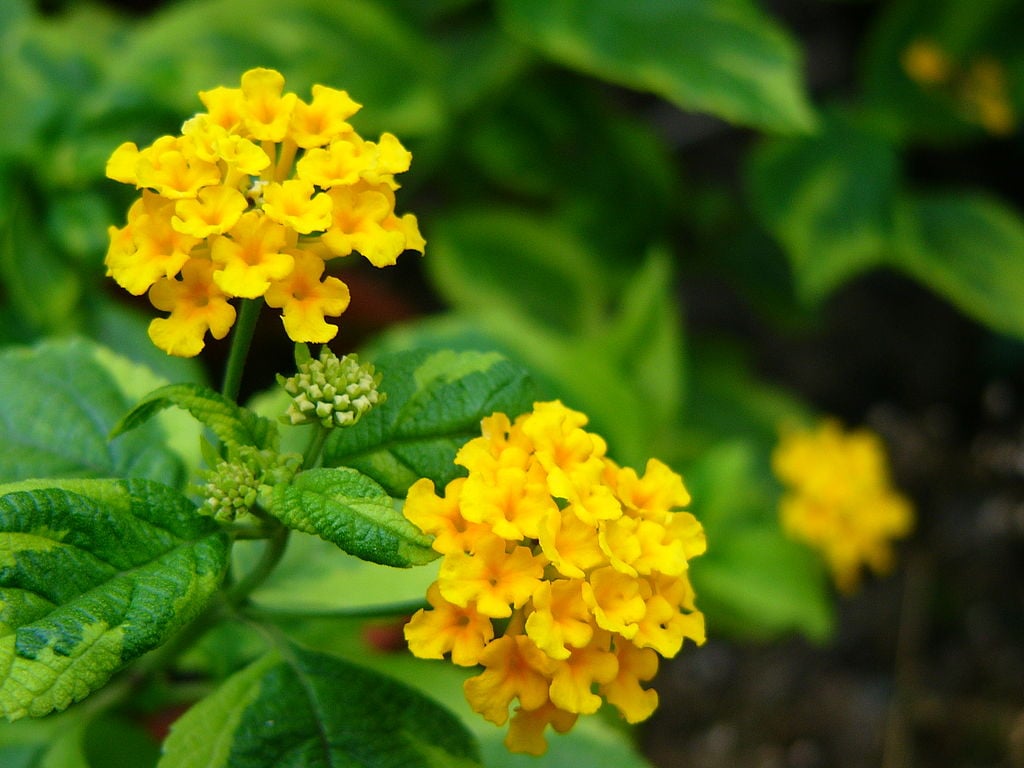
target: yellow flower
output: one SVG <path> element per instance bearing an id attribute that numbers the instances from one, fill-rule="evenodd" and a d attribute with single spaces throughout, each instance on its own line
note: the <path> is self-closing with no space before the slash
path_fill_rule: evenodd
<path id="1" fill-rule="evenodd" d="M 154 318 L 149 325 L 149 336 L 155 345 L 173 355 L 192 358 L 203 349 L 205 332 L 209 331 L 214 338 L 220 339 L 227 335 L 235 319 L 235 311 L 213 280 L 213 266 L 209 261 L 201 259 L 191 259 L 182 268 L 180 280 L 161 277 L 149 290 L 149 300 L 158 309 L 170 312 L 169 318 Z"/>
<path id="2" fill-rule="evenodd" d="M 453 663 L 462 666 L 476 665 L 484 648 L 494 637 L 494 631 L 489 617 L 482 614 L 472 605 L 460 607 L 446 601 L 441 595 L 439 587 L 435 582 L 428 590 L 427 598 L 432 610 L 421 609 L 411 618 L 404 631 L 410 643 L 415 643 L 419 649 L 421 657 L 441 659 L 445 654 L 450 652 Z"/>
<path id="3" fill-rule="evenodd" d="M 269 306 L 282 309 L 282 319 L 287 333 L 293 340 L 324 344 L 337 334 L 337 326 L 327 323 L 324 317 L 340 315 L 348 306 L 350 299 L 349 289 L 345 283 L 334 277 L 321 278 L 325 268 L 322 260 L 307 251 L 294 249 L 288 252 L 294 263 L 294 268 L 288 276 L 272 284 L 266 291 L 265 299 Z"/>
<path id="4" fill-rule="evenodd" d="M 893 557 L 892 541 L 908 534 L 913 524 L 913 510 L 908 501 L 893 489 L 889 477 L 885 450 L 878 436 L 865 430 L 845 432 L 835 420 L 825 420 L 814 430 L 790 431 L 784 434 L 772 457 L 774 472 L 787 489 L 780 503 L 780 520 L 787 534 L 821 551 L 840 591 L 848 594 L 859 587 L 862 566 L 868 566 L 877 573 L 884 573 L 892 566 Z"/>
<path id="5" fill-rule="evenodd" d="M 506 552 L 506 540 L 493 536 L 478 543 L 473 553 L 451 553 L 443 559 L 438 578 L 440 590 L 445 599 L 461 607 L 474 604 L 480 612 L 493 618 L 504 618 L 511 615 L 513 608 L 519 608 L 528 601 L 540 583 L 544 566 L 543 557 L 533 554 L 528 547 L 517 546 Z"/>
<path id="6" fill-rule="evenodd" d="M 469 473 L 449 483 L 440 497 L 429 480 L 420 480 L 409 489 L 404 508 L 406 517 L 434 539 L 434 548 L 443 554 L 438 580 L 427 593 L 431 608 L 417 613 L 405 630 L 413 654 L 432 659 L 450 652 L 456 664 L 480 662 L 485 670 L 464 684 L 471 707 L 496 724 L 504 724 L 515 709 L 505 742 L 512 751 L 542 754 L 546 748 L 544 732 L 550 724 L 558 733 L 570 729 L 579 715 L 596 712 L 604 696 L 631 723 L 651 715 L 658 696 L 642 686 L 657 670 L 657 654 L 673 656 L 687 637 L 698 643 L 704 642 L 704 616 L 695 608 L 687 561 L 705 551 L 704 532 L 695 518 L 677 507 L 690 501 L 680 477 L 660 462 L 651 461 L 643 477 L 608 460 L 604 439 L 585 430 L 586 417 L 557 401 L 535 404 L 533 411 L 512 420 L 500 412 L 481 420 L 481 435 L 461 447 L 455 461 Z M 492 619 L 502 620 L 505 630 L 499 635 Z"/>
<path id="7" fill-rule="evenodd" d="M 911 43 L 903 52 L 901 56 L 901 63 L 904 70 L 911 79 L 922 85 L 935 85 L 945 83 L 951 77 L 954 67 L 948 55 L 933 40 L 919 39 Z"/>
<path id="8" fill-rule="evenodd" d="M 282 309 L 285 330 L 294 341 L 326 342 L 338 332 L 325 318 L 342 314 L 349 304 L 348 288 L 336 277 L 322 278 L 330 260 L 357 252 L 377 267 L 392 265 L 405 250 L 423 251 L 425 245 L 414 216 L 395 214 L 395 175 L 408 169 L 411 156 L 394 136 L 385 132 L 376 143 L 361 138 L 347 120 L 361 108 L 346 92 L 315 84 L 309 103 L 286 91 L 284 77 L 273 69 L 255 68 L 242 74 L 240 88 L 218 87 L 198 94 L 206 110 L 185 121 L 180 136 L 162 136 L 143 149 L 128 141 L 117 148 L 107 162 L 108 177 L 140 188 L 141 196 L 129 212 L 126 226 L 109 228 L 108 274 L 132 294 L 141 295 L 162 280 L 176 280 L 193 261 L 211 262 L 219 300 L 266 298 L 269 305 Z M 183 344 L 160 332 L 153 340 L 171 355 L 202 348 L 202 343 Z M 160 289 L 165 311 L 176 293 Z"/>
<path id="9" fill-rule="evenodd" d="M 1011 99 L 1009 77 L 1005 67 L 997 60 L 989 56 L 983 56 L 974 61 L 965 72 L 959 87 L 959 99 L 968 119 L 979 124 L 990 133 L 996 135 L 1006 135 L 1013 132 L 1016 126 L 1016 117 Z"/>

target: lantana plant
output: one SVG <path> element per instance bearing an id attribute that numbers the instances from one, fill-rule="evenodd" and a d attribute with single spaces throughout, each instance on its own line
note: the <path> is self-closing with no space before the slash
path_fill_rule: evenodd
<path id="1" fill-rule="evenodd" d="M 511 751 L 542 754 L 547 726 L 563 733 L 607 702 L 630 724 L 651 716 L 659 700 L 650 683 L 662 658 L 705 640 L 704 620 L 688 575 L 688 562 L 705 551 L 705 536 L 680 475 L 653 458 L 642 473 L 613 462 L 614 447 L 584 428 L 588 417 L 557 400 L 537 400 L 528 371 L 490 350 L 413 349 L 364 360 L 329 348 L 350 291 L 332 272 L 338 260 L 358 256 L 381 268 L 425 247 L 415 216 L 395 214 L 397 175 L 408 169 L 412 157 L 392 134 L 365 141 L 347 121 L 359 107 L 344 91 L 316 85 L 308 102 L 284 90 L 284 77 L 271 69 L 253 69 L 242 75 L 240 88 L 219 87 L 199 94 L 205 110 L 145 148 L 125 142 L 109 157 L 108 176 L 140 190 L 123 227 L 111 227 L 106 269 L 119 285 L 164 313 L 149 325 L 150 340 L 171 356 L 195 357 L 211 338 L 232 337 L 221 391 L 195 383 L 166 383 L 136 397 L 96 445 L 84 445 L 111 411 L 63 415 L 41 441 L 80 440 L 83 453 L 111 459 L 110 477 L 84 476 L 26 452 L 24 480 L 0 486 L 0 707 L 9 721 L 67 713 L 76 728 L 137 696 L 186 705 L 163 745 L 159 766 L 477 765 L 481 754 L 465 726 L 439 702 L 390 676 L 305 645 L 300 623 L 267 616 L 252 596 L 275 575 L 291 539 L 314 536 L 382 569 L 434 568 L 403 632 L 413 654 L 478 669 L 463 685 L 470 707 L 495 725 L 512 720 L 505 743 Z M 276 418 L 237 402 L 257 318 L 266 306 L 280 311 L 284 331 L 295 344 L 296 371 L 282 372 Z M 48 370 L 56 392 L 73 368 L 75 385 L 116 393 L 108 403 L 125 402 L 134 376 L 124 361 L 81 344 L 33 350 L 23 362 Z M 190 447 L 164 427 L 183 411 L 198 423 Z M 205 646 L 226 674 L 186 671 Z M 243 628 L 255 648 L 207 642 Z M 188 453 L 201 452 L 204 468 L 186 482 Z"/>

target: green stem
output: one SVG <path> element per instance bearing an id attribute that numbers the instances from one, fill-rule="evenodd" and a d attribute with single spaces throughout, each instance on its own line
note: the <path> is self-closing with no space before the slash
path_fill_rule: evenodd
<path id="1" fill-rule="evenodd" d="M 314 425 L 314 431 L 304 452 L 302 465 L 303 469 L 310 469 L 317 463 L 329 432 L 328 428 L 324 427 L 321 423 L 317 422 Z"/>
<path id="2" fill-rule="evenodd" d="M 240 389 L 243 371 L 251 342 L 262 305 L 262 299 L 242 299 L 238 317 L 234 330 L 221 393 L 233 401 L 237 400 Z"/>
<path id="3" fill-rule="evenodd" d="M 283 526 L 279 526 L 268 539 L 259 561 L 245 576 L 228 590 L 225 597 L 229 604 L 236 607 L 240 606 L 257 587 L 263 583 L 279 563 L 284 554 L 287 544 L 290 530 Z"/>

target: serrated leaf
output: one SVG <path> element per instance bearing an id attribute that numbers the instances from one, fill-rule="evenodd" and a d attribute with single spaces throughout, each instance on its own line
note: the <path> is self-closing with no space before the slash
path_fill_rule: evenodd
<path id="1" fill-rule="evenodd" d="M 158 647 L 199 613 L 219 586 L 227 565 L 228 539 L 210 521 L 197 515 L 193 504 L 171 488 L 145 480 L 40 480 L 0 485 L 0 709 L 7 718 L 38 717 L 65 708 L 103 686 L 112 674 L 143 653 Z"/>
<path id="2" fill-rule="evenodd" d="M 439 555 L 430 548 L 431 540 L 403 516 L 394 501 L 378 483 L 353 468 L 325 468 L 305 471 L 296 476 L 289 484 L 282 484 L 273 488 L 269 511 L 288 527 L 318 536 L 359 558 L 380 564 L 404 568 L 429 562 Z"/>
<path id="3" fill-rule="evenodd" d="M 656 93 L 684 109 L 710 112 L 730 121 L 786 132 L 805 131 L 813 127 L 815 117 L 802 88 L 798 48 L 784 31 L 748 0 L 634 0 L 626 4 L 617 0 L 572 0 L 554 3 L 543 0 L 503 0 L 498 4 L 505 27 L 556 61 L 619 84 Z"/>
<path id="4" fill-rule="evenodd" d="M 899 168 L 895 149 L 886 138 L 848 116 L 831 115 L 817 136 L 777 139 L 766 142 L 753 153 L 748 170 L 748 182 L 755 210 L 765 226 L 782 243 L 788 257 L 799 296 L 808 303 L 820 301 L 843 281 L 883 260 L 889 236 Z"/>
<path id="5" fill-rule="evenodd" d="M 431 699 L 390 678 L 338 658 L 290 645 L 268 654 L 227 680 L 215 693 L 197 704 L 173 725 L 158 768 L 228 767 L 233 768 L 348 768 L 352 766 L 374 766 L 380 768 L 438 768 L 479 765 L 478 748 L 459 720 Z"/>
<path id="6" fill-rule="evenodd" d="M 166 446 L 162 430 L 155 423 L 112 444 L 107 438 L 110 429 L 132 404 L 132 398 L 109 364 L 109 353 L 85 340 L 48 341 L 31 348 L 10 348 L 0 352 L 0 430 L 5 438 L 0 442 L 0 482 L 43 477 L 145 477 L 175 486 L 184 482 L 184 470 L 178 458 Z"/>
<path id="7" fill-rule="evenodd" d="M 199 421 L 210 428 L 221 441 L 230 447 L 251 446 L 261 449 L 275 449 L 280 437 L 275 423 L 240 406 L 214 390 L 199 384 L 184 383 L 164 386 L 151 392 L 136 404 L 117 424 L 111 432 L 112 438 L 134 429 L 148 420 L 163 409 L 174 406 L 187 410 Z"/>
<path id="8" fill-rule="evenodd" d="M 457 450 L 466 440 L 479 435 L 480 419 L 498 411 L 514 416 L 529 409 L 533 401 L 532 385 L 526 370 L 493 352 L 467 351 L 463 352 L 415 350 L 384 355 L 373 361 L 377 370 L 382 376 L 381 388 L 387 393 L 387 401 L 369 412 L 354 426 L 333 431 L 327 440 L 324 453 L 324 466 L 350 466 L 375 480 L 393 497 L 403 497 L 411 484 L 421 477 L 431 478 L 439 487 L 457 476 L 460 470 L 453 462 Z"/>
<path id="9" fill-rule="evenodd" d="M 996 199 L 988 196 L 961 192 L 909 198 L 900 206 L 897 231 L 892 252 L 892 265 L 905 271 L 944 297 L 964 312 L 994 329 L 1020 338 L 1024 335 L 1024 223 L 1020 215 Z"/>

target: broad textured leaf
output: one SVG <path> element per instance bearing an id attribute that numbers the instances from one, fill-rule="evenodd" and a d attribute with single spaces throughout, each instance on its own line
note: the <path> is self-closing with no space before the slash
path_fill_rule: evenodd
<path id="1" fill-rule="evenodd" d="M 1019 214 L 994 198 L 962 192 L 954 194 L 939 194 L 908 199 L 899 209 L 898 229 L 892 252 L 892 263 L 931 288 L 969 315 L 998 331 L 1024 338 L 1024 223 Z"/>
<path id="2" fill-rule="evenodd" d="M 223 395 L 203 385 L 186 383 L 168 385 L 154 390 L 144 397 L 118 423 L 112 432 L 115 437 L 136 428 L 164 409 L 174 406 L 187 410 L 199 421 L 210 428 L 221 441 L 232 447 L 251 446 L 261 449 L 275 449 L 279 438 L 276 423 L 239 406 Z"/>
<path id="3" fill-rule="evenodd" d="M 0 444 L 0 482 L 43 477 L 97 477 L 128 476 L 145 477 L 176 486 L 185 481 L 183 465 L 165 444 L 164 433 L 156 423 L 111 443 L 107 433 L 136 399 L 109 362 L 114 358 L 108 351 L 84 340 L 46 342 L 31 348 L 11 348 L 0 352 L 0 429 L 5 437 Z"/>
<path id="4" fill-rule="evenodd" d="M 642 466 L 650 456 L 653 427 L 647 416 L 643 394 L 623 375 L 619 360 L 609 355 L 607 339 L 601 334 L 585 338 L 554 332 L 515 312 L 495 310 L 462 315 L 444 316 L 391 332 L 378 341 L 385 349 L 497 349 L 518 365 L 525 366 L 536 381 L 539 399 L 559 398 L 568 406 L 585 412 L 591 420 L 587 429 L 597 432 L 609 441 L 611 456 L 627 466 Z M 532 402 L 527 402 L 521 411 L 528 410 Z M 622 418 L 623 413 L 633 414 L 630 419 Z"/>
<path id="5" fill-rule="evenodd" d="M 318 536 L 351 554 L 368 561 L 396 567 L 406 567 L 427 563 L 439 555 L 430 548 L 431 540 L 403 516 L 393 500 L 377 482 L 352 468 L 325 468 L 305 471 L 296 476 L 291 482 L 273 487 L 269 511 L 288 527 Z"/>
<path id="6" fill-rule="evenodd" d="M 193 504 L 172 489 L 144 480 L 40 480 L 0 485 L 0 708 L 7 719 L 42 716 L 63 709 L 101 687 L 111 675 L 133 659 L 161 644 L 198 614 L 219 586 L 227 563 L 228 540 L 210 521 L 197 515 Z"/>
<path id="7" fill-rule="evenodd" d="M 480 419 L 499 410 L 513 417 L 529 409 L 533 401 L 532 387 L 526 370 L 493 352 L 424 351 L 389 353 L 374 360 L 377 371 L 383 375 L 381 387 L 388 395 L 385 403 L 369 412 L 354 426 L 332 431 L 325 446 L 324 465 L 352 467 L 378 481 L 391 496 L 403 498 L 410 484 L 422 477 L 430 478 L 440 486 L 457 476 L 460 470 L 453 462 L 456 452 L 467 440 L 480 434 Z"/>
<path id="8" fill-rule="evenodd" d="M 799 50 L 787 34 L 749 0 L 634 0 L 628 3 L 617 0 L 502 0 L 499 4 L 506 27 L 556 61 L 616 83 L 656 93 L 684 109 L 710 112 L 727 120 L 779 131 L 804 131 L 813 127 L 814 117 L 801 85 Z"/>
<path id="9" fill-rule="evenodd" d="M 392 679 L 341 659 L 290 645 L 261 658 L 226 681 L 216 692 L 196 705 L 173 725 L 158 768 L 228 768 L 348 768 L 355 765 L 386 768 L 467 768 L 480 764 L 476 745 L 458 719 L 426 696 Z"/>
<path id="10" fill-rule="evenodd" d="M 891 232 L 891 221 L 898 175 L 898 159 L 893 146 L 880 135 L 846 117 L 832 116 L 816 136 L 770 140 L 754 151 L 748 171 L 748 181 L 754 207 L 763 223 L 785 247 L 798 293 L 807 302 L 819 301 L 847 278 L 881 261 Z"/>

